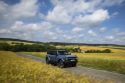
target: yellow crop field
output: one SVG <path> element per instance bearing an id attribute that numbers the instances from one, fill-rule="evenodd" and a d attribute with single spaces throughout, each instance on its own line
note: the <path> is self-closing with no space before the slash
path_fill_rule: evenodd
<path id="1" fill-rule="evenodd" d="M 109 49 L 113 52 L 115 53 L 118 52 L 120 53 L 121 52 L 125 53 L 125 50 L 118 49 L 108 48 L 110 47 L 105 47 L 93 46 L 80 46 L 80 49 L 85 51 L 88 50 L 100 50 Z"/>
<path id="2" fill-rule="evenodd" d="M 81 59 L 83 58 L 84 59 L 95 59 L 108 60 L 120 60 L 125 61 L 125 53 L 72 53 Z"/>
<path id="3" fill-rule="evenodd" d="M 120 73 L 125 74 L 125 53 L 73 53 L 74 55 L 78 56 L 79 64 L 80 65 L 94 68 L 106 70 L 110 71 L 114 71 Z"/>
<path id="4" fill-rule="evenodd" d="M 82 51 L 86 51 L 86 50 L 105 50 L 105 49 L 110 49 L 113 53 L 116 53 L 117 52 L 117 53 L 121 53 L 122 52 L 125 53 L 125 47 L 123 47 L 124 49 L 115 49 L 115 48 L 121 48 L 116 46 L 84 46 L 84 45 L 83 46 L 78 46 L 78 45 L 68 45 L 68 46 L 61 46 L 61 45 L 59 45 L 55 47 L 63 48 L 62 47 L 67 47 L 67 48 L 77 48 L 80 47 L 80 48 Z M 121 47 L 122 48 L 122 47 Z"/>
<path id="5" fill-rule="evenodd" d="M 15 53 L 11 52 L 0 51 L 0 83 L 102 83 L 102 81 L 98 81 L 88 78 L 84 76 L 80 76 L 72 74 L 61 69 L 48 65 L 38 62 L 34 61 L 30 59 L 23 58 L 16 55 Z M 109 83 L 108 81 L 105 83 Z"/>

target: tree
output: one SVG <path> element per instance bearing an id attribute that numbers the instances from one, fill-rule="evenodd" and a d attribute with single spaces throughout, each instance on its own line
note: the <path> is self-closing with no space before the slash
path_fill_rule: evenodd
<path id="1" fill-rule="evenodd" d="M 106 49 L 102 51 L 105 53 L 111 53 L 111 50 L 110 49 Z"/>

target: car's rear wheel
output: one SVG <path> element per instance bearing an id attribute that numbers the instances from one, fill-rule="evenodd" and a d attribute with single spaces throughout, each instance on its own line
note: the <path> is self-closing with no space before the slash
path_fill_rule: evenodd
<path id="1" fill-rule="evenodd" d="M 46 64 L 50 64 L 50 59 L 48 58 L 46 58 Z"/>
<path id="2" fill-rule="evenodd" d="M 66 67 L 65 66 L 62 60 L 60 60 L 57 64 L 58 67 L 62 68 Z"/>

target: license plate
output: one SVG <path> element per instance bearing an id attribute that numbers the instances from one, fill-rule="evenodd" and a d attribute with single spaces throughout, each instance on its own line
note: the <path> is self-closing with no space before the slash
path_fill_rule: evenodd
<path id="1" fill-rule="evenodd" d="M 72 60 L 70 61 L 74 61 L 76 60 Z"/>

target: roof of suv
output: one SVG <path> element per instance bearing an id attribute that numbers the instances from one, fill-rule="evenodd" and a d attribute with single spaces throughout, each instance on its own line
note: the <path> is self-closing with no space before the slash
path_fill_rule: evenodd
<path id="1" fill-rule="evenodd" d="M 62 50 L 47 50 L 50 51 L 66 51 L 68 50 L 64 50 L 60 49 Z"/>

